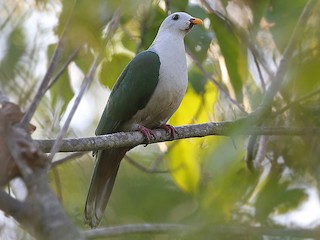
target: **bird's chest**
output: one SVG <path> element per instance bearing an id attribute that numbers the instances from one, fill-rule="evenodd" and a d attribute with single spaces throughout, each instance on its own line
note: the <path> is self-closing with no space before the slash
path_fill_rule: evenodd
<path id="1" fill-rule="evenodd" d="M 179 58 L 173 54 L 169 54 L 160 56 L 160 61 L 161 63 L 159 71 L 159 81 L 157 86 L 153 94 L 144 109 L 140 110 L 136 114 L 133 119 L 136 124 L 142 125 L 149 128 L 154 128 L 166 123 L 168 120 L 178 108 L 185 94 L 187 88 L 188 82 L 186 59 L 184 54 Z"/>
<path id="2" fill-rule="evenodd" d="M 161 61 L 160 69 L 159 74 L 159 82 L 157 87 L 154 92 L 153 97 L 157 100 L 162 100 L 164 106 L 167 105 L 174 105 L 175 101 L 179 105 L 184 95 L 188 84 L 187 67 L 185 58 L 177 59 L 178 58 L 170 55 L 165 57 L 165 59 Z"/>

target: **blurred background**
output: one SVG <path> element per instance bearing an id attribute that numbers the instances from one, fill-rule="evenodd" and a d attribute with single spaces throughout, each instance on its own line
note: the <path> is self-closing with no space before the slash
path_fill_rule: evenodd
<path id="1" fill-rule="evenodd" d="M 32 122 L 37 128 L 33 135 L 34 139 L 55 139 L 69 112 L 74 99 L 95 55 L 103 56 L 98 72 L 84 96 L 71 124 L 66 137 L 78 137 L 93 136 L 111 89 L 126 64 L 139 52 L 148 48 L 152 42 L 162 21 L 170 12 L 183 11 L 204 20 L 204 25 L 195 27 L 186 37 L 185 41 L 189 72 L 189 86 L 182 104 L 169 123 L 174 126 L 213 121 L 230 121 L 244 117 L 258 107 L 271 83 L 300 16 L 306 4 L 307 0 L 267 0 L 178 0 L 137 0 L 127 1 L 97 0 L 88 1 L 50 0 L 0 0 L 0 91 L 24 109 L 28 107 L 47 69 L 49 61 L 59 38 L 64 35 L 63 52 L 59 64 L 60 68 L 74 52 L 80 49 L 76 57 L 59 79 L 48 91 L 37 110 Z M 105 226 L 134 223 L 177 223 L 195 226 L 202 230 L 193 234 L 131 235 L 125 239 L 223 239 L 234 239 L 237 233 L 223 232 L 219 235 L 211 235 L 213 226 L 263 226 L 271 229 L 296 227 L 315 228 L 320 225 L 319 183 L 320 179 L 319 138 L 315 136 L 293 136 L 227 137 L 212 136 L 137 147 L 128 153 L 122 163 L 108 207 L 101 225 Z M 320 123 L 319 98 L 320 94 L 319 2 L 305 20 L 288 65 L 283 81 L 272 103 L 271 113 L 260 126 L 318 127 Z M 88 228 L 83 223 L 83 209 L 94 161 L 90 152 L 52 168 L 50 175 L 51 184 L 68 214 L 80 228 Z M 26 233 L 1 213 L 0 224 L 1 239 L 31 239 Z M 266 235 L 262 238 L 251 236 L 249 231 L 246 239 L 283 239 Z M 58 153 L 54 160 L 62 159 L 70 154 Z M 12 182 L 13 193 L 23 191 Z"/>

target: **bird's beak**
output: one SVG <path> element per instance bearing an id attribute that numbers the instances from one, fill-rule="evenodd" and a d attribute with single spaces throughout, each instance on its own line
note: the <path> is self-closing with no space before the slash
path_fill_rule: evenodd
<path id="1" fill-rule="evenodd" d="M 190 22 L 194 25 L 202 25 L 203 23 L 203 21 L 201 19 L 197 18 L 193 18 L 189 20 L 191 21 Z"/>

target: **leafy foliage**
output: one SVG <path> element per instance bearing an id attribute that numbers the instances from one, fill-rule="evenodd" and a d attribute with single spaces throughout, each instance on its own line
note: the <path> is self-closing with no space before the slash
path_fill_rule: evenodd
<path id="1" fill-rule="evenodd" d="M 197 224 L 205 229 L 196 237 L 211 238 L 210 226 L 221 224 L 242 224 L 268 226 L 278 225 L 274 217 L 295 211 L 308 201 L 308 189 L 319 188 L 319 159 L 318 136 L 259 136 L 254 142 L 251 154 L 255 172 L 251 174 L 245 165 L 247 138 L 208 137 L 203 139 L 189 139 L 136 150 L 128 154 L 149 169 L 168 169 L 168 174 L 146 174 L 124 160 L 105 217 L 103 224 L 139 223 L 144 222 L 168 222 Z M 292 38 L 292 33 L 306 4 L 306 0 L 287 1 L 259 0 L 222 1 L 221 7 L 205 0 L 196 5 L 184 1 L 167 1 L 171 11 L 185 11 L 206 21 L 203 27 L 195 27 L 185 39 L 189 65 L 189 88 L 179 109 L 171 119 L 169 124 L 176 125 L 233 120 L 258 108 L 278 68 L 282 55 Z M 122 70 L 135 54 L 149 47 L 153 40 L 162 21 L 167 13 L 162 1 L 100 1 L 72 1 L 64 0 L 59 3 L 48 1 L 39 1 L 35 8 L 13 1 L 3 10 L 8 19 L 0 27 L 1 37 L 0 82 L 3 93 L 21 103 L 23 107 L 27 106 L 44 74 L 39 68 L 44 69 L 53 53 L 51 43 L 31 40 L 31 30 L 27 28 L 26 22 L 34 17 L 33 12 L 44 13 L 53 12 L 58 25 L 46 30 L 59 36 L 64 36 L 64 50 L 55 73 L 61 68 L 70 54 L 81 46 L 81 50 L 73 62 L 85 73 L 92 62 L 92 52 L 103 59 L 97 81 L 92 84 L 85 98 L 88 107 L 80 110 L 87 115 L 92 114 L 93 121 L 85 123 L 77 119 L 82 130 L 76 127 L 71 128 L 68 136 L 92 134 L 108 95 L 103 86 L 111 89 Z M 273 100 L 270 114 L 261 121 L 261 126 L 320 127 L 319 92 L 320 34 L 319 25 L 319 2 L 307 19 L 295 46 L 292 59 L 285 59 L 289 65 L 278 93 Z M 61 197 L 66 210 L 76 223 L 81 225 L 83 206 L 93 164 L 90 156 L 84 156 L 79 160 L 61 165 L 51 172 L 52 185 Z M 72 81 L 72 72 L 65 71 L 44 98 L 33 121 L 37 126 L 37 136 L 55 137 L 75 91 L 73 84 L 82 80 Z M 105 26 L 111 35 L 109 39 L 101 37 Z M 39 28 L 40 38 L 46 38 L 44 29 Z M 138 235 L 131 239 L 144 239 L 149 237 Z M 49 6 L 59 5 L 61 11 Z M 242 20 L 249 24 L 245 25 L 238 24 Z M 240 16 L 238 22 L 231 16 Z M 14 10 L 17 5 L 21 11 Z M 232 239 L 225 236 L 220 239 Z"/>

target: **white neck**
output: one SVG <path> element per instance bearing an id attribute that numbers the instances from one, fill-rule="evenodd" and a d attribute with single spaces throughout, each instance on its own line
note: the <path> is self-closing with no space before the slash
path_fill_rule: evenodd
<path id="1" fill-rule="evenodd" d="M 157 52 L 159 54 L 166 52 L 174 54 L 182 54 L 185 56 L 184 35 L 183 33 L 179 34 L 175 33 L 172 33 L 168 31 L 159 31 L 151 46 L 150 45 L 149 50 Z"/>

